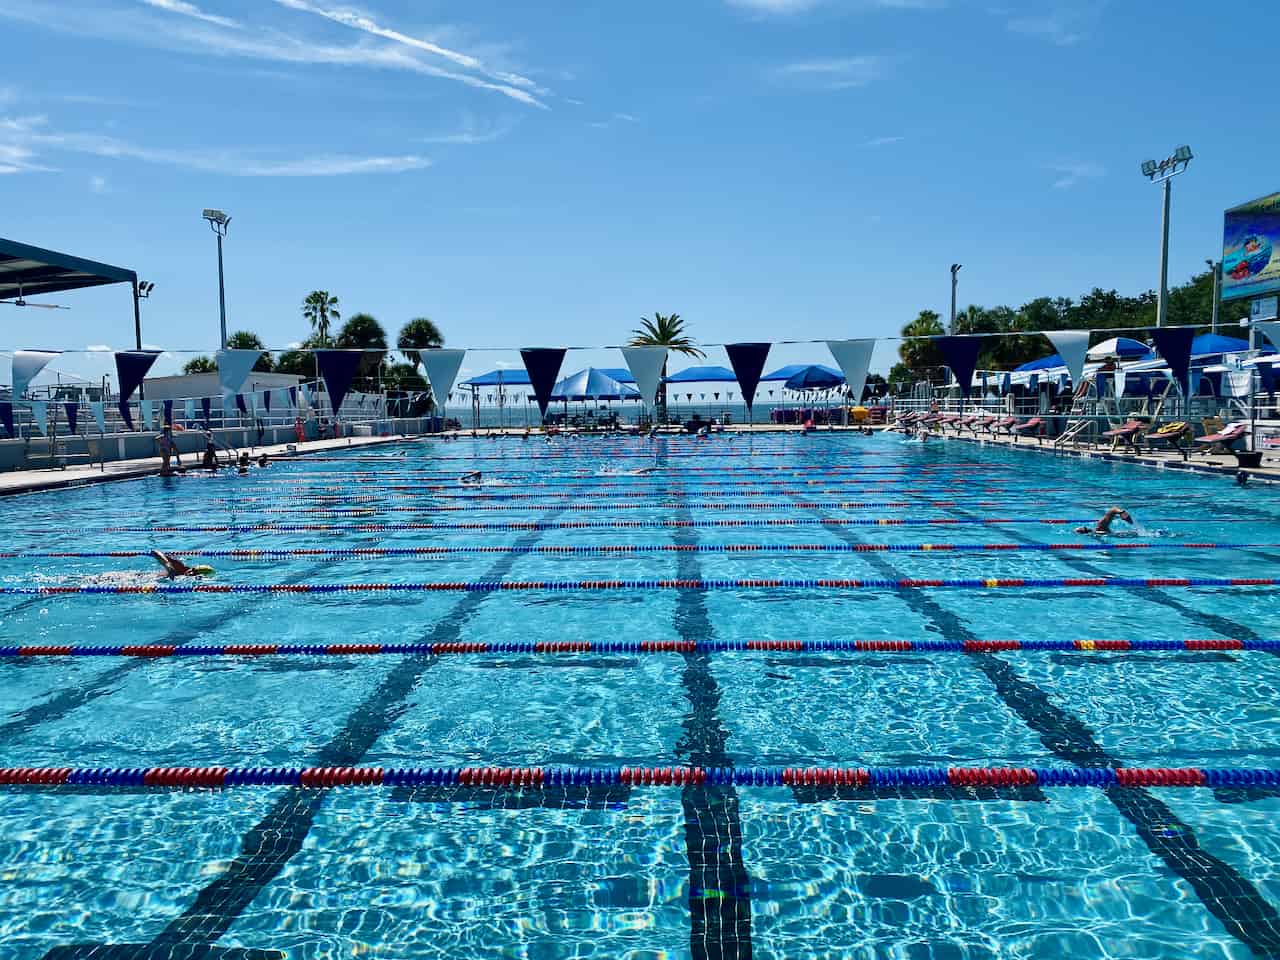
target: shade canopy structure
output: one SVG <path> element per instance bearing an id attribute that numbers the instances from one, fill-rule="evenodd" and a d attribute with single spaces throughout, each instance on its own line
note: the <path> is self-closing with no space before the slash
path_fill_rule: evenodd
<path id="1" fill-rule="evenodd" d="M 622 384 L 635 384 L 636 381 L 631 371 L 627 367 L 621 368 L 595 368 L 601 373 Z"/>
<path id="2" fill-rule="evenodd" d="M 9 299 L 121 283 L 136 285 L 138 276 L 135 271 L 0 238 L 0 299 Z"/>
<path id="3" fill-rule="evenodd" d="M 845 376 L 829 368 L 818 365 L 807 365 L 798 370 L 784 382 L 784 389 L 795 391 L 824 390 L 845 384 Z"/>
<path id="4" fill-rule="evenodd" d="M 1056 368 L 1065 366 L 1065 361 L 1058 352 L 1023 364 L 1015 368 L 1015 372 L 1023 372 L 1036 371 Z"/>
<path id="5" fill-rule="evenodd" d="M 586 368 L 563 379 L 556 384 L 550 397 L 551 401 L 622 400 L 641 400 L 641 393 L 633 386 L 622 383 L 596 368 Z"/>
<path id="6" fill-rule="evenodd" d="M 531 382 L 527 370 L 512 368 L 494 370 L 462 382 L 462 386 L 482 387 L 487 386 L 530 386 Z"/>
<path id="7" fill-rule="evenodd" d="M 761 382 L 777 382 L 786 381 L 804 371 L 821 371 L 830 376 L 839 378 L 839 382 L 844 382 L 844 376 L 839 370 L 822 364 L 791 364 L 779 368 L 761 377 Z"/>
<path id="8" fill-rule="evenodd" d="M 1131 338 L 1119 337 L 1114 337 L 1101 342 L 1088 350 L 1087 355 L 1089 359 L 1105 359 L 1109 358 L 1128 359 L 1136 359 L 1154 356 L 1154 352 L 1145 344 Z"/>
<path id="9" fill-rule="evenodd" d="M 666 378 L 666 383 L 717 382 L 728 382 L 737 383 L 737 378 L 733 371 L 723 366 L 708 365 L 690 367 L 680 371 Z"/>
<path id="10" fill-rule="evenodd" d="M 1191 353 L 1193 357 L 1209 356 L 1222 354 L 1248 351 L 1250 346 L 1247 340 L 1210 333 L 1197 336 L 1192 340 Z"/>

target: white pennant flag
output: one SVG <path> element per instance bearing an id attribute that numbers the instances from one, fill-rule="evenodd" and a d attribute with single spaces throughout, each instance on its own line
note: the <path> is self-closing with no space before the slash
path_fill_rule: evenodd
<path id="1" fill-rule="evenodd" d="M 872 339 L 855 339 L 853 340 L 827 341 L 827 345 L 838 366 L 845 375 L 852 402 L 856 404 L 861 402 L 862 394 L 865 387 L 872 355 L 876 341 Z"/>
<path id="2" fill-rule="evenodd" d="M 105 406 L 103 402 L 99 401 L 91 401 L 89 405 L 97 425 L 100 434 L 105 433 Z"/>
<path id="3" fill-rule="evenodd" d="M 1089 332 L 1080 330 L 1045 331 L 1045 336 L 1050 340 L 1069 371 L 1073 387 L 1078 387 L 1080 384 L 1088 348 Z"/>
<path id="4" fill-rule="evenodd" d="M 12 398 L 16 400 L 20 399 L 26 391 L 30 382 L 47 364 L 60 355 L 60 351 L 26 350 L 20 350 L 14 353 L 12 361 Z"/>
<path id="5" fill-rule="evenodd" d="M 144 399 L 139 402 L 141 424 L 143 431 L 150 431 L 152 428 L 152 411 L 153 401 Z"/>
<path id="6" fill-rule="evenodd" d="M 657 392 L 661 382 L 662 372 L 668 356 L 668 347 L 656 346 L 630 346 L 620 348 L 629 369 L 635 379 L 643 401 L 651 406 L 655 404 Z"/>
<path id="7" fill-rule="evenodd" d="M 1280 349 L 1280 321 L 1274 320 L 1268 321 L 1253 321 L 1252 326 L 1258 329 L 1261 334 L 1274 345 L 1275 348 Z"/>
<path id="8" fill-rule="evenodd" d="M 448 396 L 451 391 L 465 354 L 465 350 L 453 349 L 432 349 L 420 351 L 419 356 L 432 392 L 435 405 L 443 410 Z"/>
<path id="9" fill-rule="evenodd" d="M 224 395 L 229 395 L 234 399 L 235 394 L 240 393 L 254 365 L 262 355 L 262 351 L 231 349 L 223 349 L 216 352 L 216 360 L 218 368 L 219 385 Z"/>
<path id="10" fill-rule="evenodd" d="M 48 435 L 47 421 L 48 417 L 48 405 L 47 401 L 30 401 L 30 410 L 34 426 L 39 430 L 42 435 Z"/>
<path id="11" fill-rule="evenodd" d="M 1127 375 L 1123 369 L 1117 367 L 1114 373 L 1115 379 L 1115 395 L 1118 399 L 1123 396 L 1126 388 Z"/>

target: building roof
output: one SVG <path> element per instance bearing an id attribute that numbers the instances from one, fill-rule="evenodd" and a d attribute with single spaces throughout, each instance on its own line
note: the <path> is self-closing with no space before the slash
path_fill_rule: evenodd
<path id="1" fill-rule="evenodd" d="M 0 299 L 7 299 L 119 283 L 136 283 L 138 277 L 134 271 L 93 261 L 0 238 Z"/>

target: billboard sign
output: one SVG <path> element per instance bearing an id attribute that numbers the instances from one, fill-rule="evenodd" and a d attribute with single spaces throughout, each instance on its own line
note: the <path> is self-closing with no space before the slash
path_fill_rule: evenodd
<path id="1" fill-rule="evenodd" d="M 1249 297 L 1257 297 L 1280 292 L 1280 192 L 1228 210 L 1225 215 L 1222 267 L 1222 300 Z"/>

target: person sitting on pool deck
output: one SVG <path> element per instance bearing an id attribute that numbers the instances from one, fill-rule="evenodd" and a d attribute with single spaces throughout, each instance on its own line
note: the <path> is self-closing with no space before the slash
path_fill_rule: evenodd
<path id="1" fill-rule="evenodd" d="M 188 576 L 205 576 L 214 574 L 213 568 L 207 565 L 189 565 L 178 559 L 170 556 L 158 550 L 154 550 L 150 553 L 162 566 L 170 579 Z"/>
<path id="2" fill-rule="evenodd" d="M 1110 534 L 1113 521 L 1119 519 L 1132 525 L 1134 522 L 1132 516 L 1125 509 L 1118 507 L 1109 508 L 1094 527 L 1083 526 L 1076 528 L 1075 533 L 1080 534 L 1091 534 L 1097 536 L 1105 536 Z"/>

